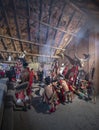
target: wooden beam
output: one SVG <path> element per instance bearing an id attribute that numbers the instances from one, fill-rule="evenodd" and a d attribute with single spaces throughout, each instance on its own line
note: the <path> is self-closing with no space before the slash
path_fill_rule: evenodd
<path id="1" fill-rule="evenodd" d="M 28 40 L 31 41 L 30 26 L 30 19 L 28 19 L 27 18 L 27 23 L 28 35 Z M 27 16 L 30 18 L 30 5 L 29 0 L 26 0 L 27 8 Z M 32 45 L 30 43 L 29 47 L 32 54 L 32 52 L 33 48 L 32 50 Z M 32 59 L 33 59 L 32 55 L 31 58 Z"/>
<path id="2" fill-rule="evenodd" d="M 41 57 L 53 58 L 57 58 L 56 59 L 61 57 L 56 56 L 46 55 L 34 54 L 30 53 L 26 53 L 26 55 L 30 56 Z M 11 53 L 18 54 L 22 54 L 22 52 L 13 51 L 7 50 L 0 50 L 0 52 L 5 53 Z"/>
<path id="3" fill-rule="evenodd" d="M 70 24 L 76 12 L 77 11 L 73 10 L 72 15 L 71 15 L 67 24 L 65 28 L 65 31 L 67 31 L 68 27 Z M 65 34 L 64 31 L 61 36 L 59 41 L 58 46 L 60 45 Z M 75 35 L 70 35 L 73 36 Z"/>
<path id="4" fill-rule="evenodd" d="M 38 26 L 37 39 L 37 40 L 39 44 L 40 36 L 40 23 L 42 16 L 42 0 L 39 0 L 39 5 L 40 3 L 39 8 L 39 12 L 38 19 L 39 23 L 38 21 L 39 26 Z"/>
<path id="5" fill-rule="evenodd" d="M 77 37 L 78 36 L 74 33 L 60 29 L 61 28 L 53 27 L 53 26 L 41 21 L 40 23 L 53 29 L 57 30 L 61 32 L 66 33 L 73 36 Z"/>
<path id="6" fill-rule="evenodd" d="M 65 41 L 65 47 L 67 47 L 67 46 L 70 42 L 73 37 L 74 36 L 68 36 L 70 37 L 66 40 L 68 41 Z M 61 52 L 58 50 L 53 54 L 55 55 Z M 64 47 L 64 43 L 62 46 Z"/>
<path id="7" fill-rule="evenodd" d="M 8 34 L 12 37 L 11 29 L 8 18 L 4 5 L 2 0 L 0 0 L 0 2 L 4 16 L 5 16 L 6 23 L 8 28 Z M 13 40 L 11 38 L 11 40 L 14 50 L 16 50 L 16 47 Z"/>
<path id="8" fill-rule="evenodd" d="M 76 24 L 75 28 L 77 28 L 83 19 L 83 16 L 81 15 L 78 20 L 77 24 Z M 74 30 L 74 32 L 75 32 L 75 31 Z"/>
<path id="9" fill-rule="evenodd" d="M 65 30 L 67 29 L 71 22 L 76 12 L 74 9 L 72 13 L 70 16 L 67 26 L 66 25 Z"/>
<path id="10" fill-rule="evenodd" d="M 82 14 L 85 15 L 87 14 L 83 11 L 76 5 L 72 2 L 68 2 L 69 6 L 70 5 Z"/>
<path id="11" fill-rule="evenodd" d="M 0 37 L 10 39 L 12 39 L 16 41 L 19 41 L 30 44 L 43 47 L 47 47 L 59 50 L 65 50 L 65 49 L 57 47 L 47 45 L 35 43 L 31 41 L 28 41 L 20 39 L 7 36 L 0 35 Z"/>
<path id="12" fill-rule="evenodd" d="M 30 28 L 30 19 L 28 19 L 27 18 L 27 23 L 28 35 L 28 40 L 31 41 Z M 29 0 L 26 0 L 27 10 L 27 16 L 30 18 L 30 5 L 29 7 L 30 3 L 29 5 Z M 31 49 L 31 44 L 30 47 Z"/>
<path id="13" fill-rule="evenodd" d="M 18 18 L 16 13 L 16 9 L 15 0 L 12 0 L 13 6 L 14 15 L 14 19 L 16 27 L 17 33 L 18 38 L 21 39 L 21 32 L 19 27 Z M 19 41 L 21 49 L 21 51 L 24 51 L 22 44 L 22 43 L 23 42 Z"/>
<path id="14" fill-rule="evenodd" d="M 2 63 L 11 64 L 16 64 L 17 61 L 9 61 L 3 60 Z"/>
<path id="15" fill-rule="evenodd" d="M 65 34 L 64 32 L 63 32 L 60 37 L 58 44 L 58 47 L 60 45 Z M 57 50 L 56 49 L 56 51 L 57 51 Z"/>
<path id="16" fill-rule="evenodd" d="M 50 0 L 50 6 L 48 11 L 49 13 L 48 24 L 50 24 L 50 22 L 51 18 L 50 20 L 51 16 L 52 8 L 53 0 Z M 47 42 L 49 31 L 49 26 L 47 26 L 47 31 L 46 35 L 45 44 L 47 44 Z"/>
<path id="17" fill-rule="evenodd" d="M 38 29 L 36 37 L 36 43 L 37 41 L 40 45 L 40 35 L 41 31 L 40 33 L 41 29 L 40 31 L 41 26 L 40 23 L 42 16 L 42 5 L 43 1 L 42 3 L 43 0 L 38 0 L 39 4 L 39 8 L 38 21 Z M 40 49 L 38 45 L 37 51 L 38 50 L 38 53 L 40 51 L 39 48 Z M 37 59 L 38 61 L 38 58 Z M 33 60 L 33 59 L 32 58 L 32 60 Z"/>
<path id="18" fill-rule="evenodd" d="M 7 49 L 7 47 L 3 38 L 1 38 L 1 41 L 3 46 L 6 51 Z M 5 60 L 5 59 L 4 55 L 2 55 L 4 60 Z M 1 54 L 2 54 L 2 53 L 1 52 Z M 8 55 L 7 56 L 8 58 Z"/>
<path id="19" fill-rule="evenodd" d="M 64 10 L 66 6 L 67 2 L 66 1 L 63 5 L 63 7 L 61 11 L 61 13 L 58 20 L 56 27 L 59 27 L 60 22 L 64 12 Z M 57 30 L 55 30 L 55 32 L 53 36 L 54 41 L 55 40 L 57 32 Z"/>
<path id="20" fill-rule="evenodd" d="M 3 46 L 6 51 L 7 49 L 7 47 L 3 38 L 1 38 L 1 41 Z"/>
<path id="21" fill-rule="evenodd" d="M 3 54 L 1 52 L 0 54 L 0 63 L 1 61 L 1 60 L 5 60 L 5 58 Z"/>

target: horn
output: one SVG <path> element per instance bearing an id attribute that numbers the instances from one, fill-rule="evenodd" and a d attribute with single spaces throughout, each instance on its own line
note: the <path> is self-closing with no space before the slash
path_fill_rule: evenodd
<path id="1" fill-rule="evenodd" d="M 89 60 L 90 56 L 89 54 L 82 54 L 86 57 L 84 58 L 77 57 L 79 56 L 75 53 L 75 57 L 81 61 L 81 62 L 85 62 Z"/>
<path id="2" fill-rule="evenodd" d="M 80 56 L 79 58 L 76 52 L 75 54 L 74 54 L 77 59 L 80 60 L 81 60 Z"/>
<path id="3" fill-rule="evenodd" d="M 85 62 L 89 60 L 90 56 L 89 54 L 83 54 L 85 57 L 84 62 L 85 60 Z"/>
<path id="4" fill-rule="evenodd" d="M 75 56 L 80 62 L 80 66 L 83 67 L 84 66 L 84 62 L 88 61 L 90 57 L 90 55 L 88 54 L 82 54 L 86 57 L 84 58 L 79 58 L 75 52 Z"/>

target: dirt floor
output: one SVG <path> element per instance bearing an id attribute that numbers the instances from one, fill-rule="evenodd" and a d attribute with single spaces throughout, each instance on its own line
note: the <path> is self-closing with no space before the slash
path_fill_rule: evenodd
<path id="1" fill-rule="evenodd" d="M 33 99 L 32 106 L 32 108 L 26 112 L 22 111 L 14 111 L 14 130 L 99 130 L 99 96 L 97 96 L 96 104 L 95 104 L 90 101 L 88 101 L 88 102 L 78 98 L 76 95 L 74 98 L 73 103 L 66 103 L 65 105 L 59 104 L 58 108 L 57 108 L 56 112 L 50 114 L 46 113 L 47 109 L 47 105 L 42 103 L 41 99 L 37 96 L 35 95 Z"/>

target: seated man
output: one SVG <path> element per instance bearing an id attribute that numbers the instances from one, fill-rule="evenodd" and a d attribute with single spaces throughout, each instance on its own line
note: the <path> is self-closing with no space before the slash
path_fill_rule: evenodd
<path id="1" fill-rule="evenodd" d="M 64 96 L 65 94 L 65 98 L 66 102 L 72 102 L 72 97 L 73 97 L 70 89 L 67 83 L 64 79 L 60 79 L 59 82 L 59 84 L 62 89 L 62 92 Z"/>
<path id="2" fill-rule="evenodd" d="M 46 78 L 45 79 L 46 87 L 44 89 L 44 100 L 49 106 L 49 112 L 54 112 L 56 110 L 56 106 L 58 103 L 58 98 L 55 90 L 51 82 L 50 83 L 50 79 Z"/>

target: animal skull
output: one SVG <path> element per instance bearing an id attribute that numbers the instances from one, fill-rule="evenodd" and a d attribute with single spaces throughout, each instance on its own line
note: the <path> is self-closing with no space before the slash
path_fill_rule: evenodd
<path id="1" fill-rule="evenodd" d="M 76 59 L 80 62 L 80 66 L 83 67 L 84 67 L 85 62 L 87 62 L 89 60 L 90 56 L 89 54 L 83 54 L 87 57 L 85 58 L 79 58 L 75 52 L 75 55 Z"/>

